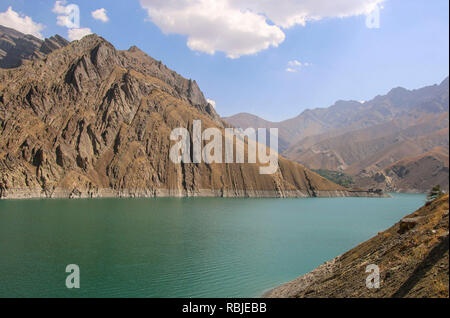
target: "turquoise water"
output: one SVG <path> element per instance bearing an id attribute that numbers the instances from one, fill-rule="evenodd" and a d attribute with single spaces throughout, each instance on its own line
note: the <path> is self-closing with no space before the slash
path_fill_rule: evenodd
<path id="1" fill-rule="evenodd" d="M 425 195 L 395 194 L 392 199 L 353 198 L 269 199 L 230 199 L 208 198 L 182 199 L 121 199 L 0 201 L 0 297 L 257 297 L 267 290 L 307 272 L 375 235 L 424 204 Z M 65 286 L 66 274 L 65 269 L 68 264 L 77 264 L 80 268 L 81 288 L 69 290 Z"/>

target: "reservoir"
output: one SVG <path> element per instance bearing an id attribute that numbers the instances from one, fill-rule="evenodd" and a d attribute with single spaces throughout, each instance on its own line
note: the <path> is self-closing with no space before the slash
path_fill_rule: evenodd
<path id="1" fill-rule="evenodd" d="M 424 204 L 425 194 L 392 194 L 393 198 L 328 198 L 274 199 L 182 198 L 133 199 L 47 200 L 22 200 L 0 201 L 0 297 L 258 297 L 268 290 L 308 272 L 325 262 L 345 252 L 389 227 Z M 68 264 L 77 264 L 80 270 L 80 289 L 67 289 L 65 282 L 68 275 L 65 270 Z"/>

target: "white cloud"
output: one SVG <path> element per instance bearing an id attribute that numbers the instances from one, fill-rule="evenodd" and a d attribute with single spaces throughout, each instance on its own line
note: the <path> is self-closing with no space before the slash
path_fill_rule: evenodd
<path id="1" fill-rule="evenodd" d="M 64 27 L 71 28 L 73 27 L 73 23 L 69 18 L 68 16 L 57 16 L 57 24 Z"/>
<path id="2" fill-rule="evenodd" d="M 212 108 L 216 108 L 216 102 L 214 100 L 208 99 L 207 98 L 207 102 L 212 106 L 214 107 Z"/>
<path id="3" fill-rule="evenodd" d="M 386 0 L 246 0 L 140 0 L 141 6 L 147 10 L 150 19 L 166 34 L 180 34 L 188 36 L 187 45 L 191 50 L 213 54 L 217 51 L 225 52 L 229 58 L 237 58 L 244 55 L 254 54 L 270 47 L 276 47 L 284 41 L 285 35 L 282 29 L 287 29 L 297 25 L 304 25 L 309 21 L 316 21 L 325 18 L 342 18 L 367 14 L 371 12 L 381 3 Z"/>
<path id="4" fill-rule="evenodd" d="M 288 64 L 290 66 L 297 67 L 301 67 L 302 65 L 302 63 L 296 60 L 292 60 L 294 61 L 289 61 Z"/>
<path id="5" fill-rule="evenodd" d="M 280 0 L 276 1 L 270 0 L 226 0 L 241 8 L 241 9 L 248 8 L 255 12 L 261 12 L 274 23 L 279 26 L 286 29 L 298 25 L 304 25 L 309 21 L 315 21 L 327 18 L 343 18 L 361 15 L 366 15 L 373 11 L 378 5 L 386 0 Z"/>
<path id="6" fill-rule="evenodd" d="M 305 67 L 312 66 L 310 65 L 312 64 L 307 62 L 303 63 L 297 60 L 292 60 L 287 63 L 288 65 L 287 69 L 286 67 L 286 72 L 296 73 L 297 72 L 303 67 Z"/>
<path id="7" fill-rule="evenodd" d="M 285 40 L 285 35 L 278 26 L 268 24 L 264 16 L 248 10 L 244 11 L 237 7 L 231 5 L 229 0 L 214 1 L 210 0 L 141 0 L 141 5 L 146 9 L 151 20 L 166 34 L 182 34 L 188 36 L 187 45 L 192 50 L 213 54 L 217 51 L 225 52 L 228 58 L 237 58 L 243 55 L 250 55 L 271 47 L 276 47 Z"/>
<path id="8" fill-rule="evenodd" d="M 109 16 L 108 18 L 106 10 L 105 8 L 101 8 L 101 9 L 96 10 L 91 13 L 92 17 L 97 20 L 101 21 L 105 23 L 109 21 Z"/>
<path id="9" fill-rule="evenodd" d="M 80 16 L 79 7 L 73 4 L 69 4 L 64 0 L 60 1 L 56 1 L 52 10 L 57 15 L 57 24 L 64 27 L 71 28 L 80 28 Z"/>
<path id="10" fill-rule="evenodd" d="M 80 10 L 78 5 L 72 4 L 68 4 L 66 0 L 62 0 L 60 1 L 56 1 L 52 10 L 57 15 L 57 24 L 68 28 L 68 37 L 70 41 L 79 40 L 83 38 L 83 37 L 92 33 L 91 29 L 86 27 L 84 28 L 80 27 Z M 95 12 L 103 10 L 101 9 L 93 12 L 92 11 L 93 17 Z M 104 13 L 106 18 L 106 9 Z"/>
<path id="11" fill-rule="evenodd" d="M 4 12 L 0 12 L 0 24 L 6 27 L 12 28 L 16 30 L 25 34 L 29 34 L 39 38 L 44 39 L 41 33 L 45 26 L 41 24 L 34 22 L 31 17 L 20 14 L 14 11 L 11 6 Z"/>
<path id="12" fill-rule="evenodd" d="M 64 6 L 67 2 L 64 0 L 62 1 L 56 1 L 52 10 L 52 12 L 56 13 L 57 14 L 67 14 L 70 12 L 67 12 L 67 8 L 68 7 Z"/>
<path id="13" fill-rule="evenodd" d="M 83 37 L 87 35 L 92 34 L 92 32 L 90 28 L 74 28 L 68 30 L 68 36 L 70 41 L 79 40 L 83 38 Z"/>

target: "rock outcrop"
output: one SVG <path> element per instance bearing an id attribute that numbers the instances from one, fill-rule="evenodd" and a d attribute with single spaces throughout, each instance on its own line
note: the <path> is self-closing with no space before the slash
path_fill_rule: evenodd
<path id="1" fill-rule="evenodd" d="M 403 219 L 397 224 L 368 241 L 361 244 L 350 251 L 322 265 L 315 270 L 269 292 L 264 296 L 272 298 L 307 298 L 337 298 L 410 297 L 417 298 L 430 297 L 449 298 L 449 194 L 445 196 L 423 207 L 411 215 Z M 369 275 L 366 271 L 367 266 L 372 264 L 377 265 L 380 270 L 380 288 L 369 289 L 366 285 L 366 280 Z"/>
<path id="2" fill-rule="evenodd" d="M 201 120 L 203 129 L 214 127 L 223 130 L 226 126 L 206 99 L 195 81 L 186 79 L 135 47 L 120 52 L 100 36 L 91 35 L 67 45 L 57 37 L 47 40 L 42 46 L 47 54 L 15 69 L 0 70 L 0 198 L 60 197 L 65 198 L 135 196 L 145 197 L 162 196 L 252 196 L 256 197 L 319 196 L 379 196 L 380 194 L 346 190 L 299 165 L 280 157 L 278 171 L 272 175 L 259 175 L 260 164 L 175 164 L 168 158 L 172 144 L 169 137 L 173 128 L 184 127 L 192 134 L 193 120 Z"/>
<path id="3" fill-rule="evenodd" d="M 56 50 L 66 46 L 70 43 L 65 39 L 58 35 L 56 35 L 49 38 L 45 39 L 40 48 L 39 51 L 44 54 L 48 54 Z"/>

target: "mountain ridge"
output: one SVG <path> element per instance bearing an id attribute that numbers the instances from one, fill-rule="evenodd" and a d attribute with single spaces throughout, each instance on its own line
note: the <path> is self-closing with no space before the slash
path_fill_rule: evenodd
<path id="1" fill-rule="evenodd" d="M 447 76 L 441 83 L 413 90 L 398 87 L 390 90 L 386 95 L 379 95 L 367 102 L 339 101 L 330 107 L 304 111 L 299 116 L 280 122 L 269 122 L 250 114 L 239 114 L 223 119 L 231 124 L 244 129 L 256 125 L 278 128 L 283 144 L 282 154 L 289 159 L 303 164 L 310 169 L 321 170 L 339 171 L 352 175 L 355 179 L 355 186 L 365 188 L 381 188 L 387 191 L 427 192 L 434 182 L 441 182 L 443 178 L 431 178 L 419 186 L 419 173 L 415 181 L 406 181 L 396 177 L 392 178 L 392 173 L 389 169 L 396 161 L 416 157 L 429 151 L 433 148 L 441 146 L 448 149 L 448 136 L 436 134 L 428 140 L 424 140 L 427 135 L 431 136 L 439 130 L 448 128 L 449 81 Z M 388 155 L 396 145 L 405 150 L 392 157 L 386 157 L 386 162 L 370 163 L 370 157 Z M 442 175 L 448 176 L 448 160 L 438 158 Z M 408 142 L 413 146 L 408 149 L 402 143 Z M 448 190 L 448 182 L 444 182 L 443 188 Z M 430 170 L 431 175 L 436 172 Z"/>
<path id="2" fill-rule="evenodd" d="M 378 192 L 346 189 L 323 178 L 303 166 L 280 157 L 277 172 L 272 175 L 259 175 L 260 164 L 175 164 L 169 159 L 170 133 L 176 127 L 186 127 L 191 134 L 193 120 L 201 120 L 204 128 L 216 128 L 223 131 L 226 126 L 206 99 L 195 81 L 184 78 L 135 47 L 122 51 L 116 50 L 112 44 L 97 35 L 90 35 L 15 68 L 0 70 L 0 198 L 33 198 L 37 197 L 66 198 L 111 197 L 202 196 L 249 197 L 368 196 L 381 196 Z"/>
<path id="3" fill-rule="evenodd" d="M 70 43 L 65 39 L 58 35 L 53 36 L 44 40 L 42 40 L 32 35 L 26 35 L 13 29 L 0 25 L 0 68 L 15 68 L 28 61 L 42 58 L 53 51 L 68 45 Z"/>

